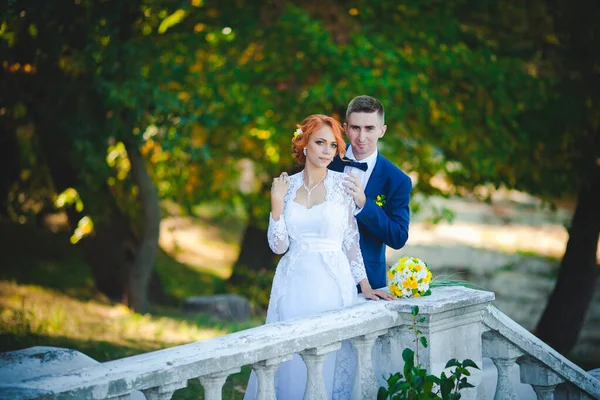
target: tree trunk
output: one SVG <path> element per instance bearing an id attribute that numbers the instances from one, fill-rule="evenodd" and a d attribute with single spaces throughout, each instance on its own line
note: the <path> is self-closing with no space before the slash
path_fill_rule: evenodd
<path id="1" fill-rule="evenodd" d="M 3 171 L 0 175 L 0 217 L 8 215 L 7 211 L 8 207 L 8 195 L 11 187 L 15 181 L 19 178 L 20 168 L 19 151 L 17 139 L 15 134 L 6 130 L 0 137 L 0 171 Z"/>
<path id="2" fill-rule="evenodd" d="M 129 269 L 127 294 L 129 306 L 137 312 L 144 313 L 149 311 L 148 290 L 153 270 L 159 237 L 161 216 L 159 198 L 151 178 L 148 173 L 145 163 L 137 148 L 126 143 L 126 149 L 129 157 L 133 179 L 139 188 L 139 196 L 143 212 L 143 227 L 135 257 Z"/>
<path id="3" fill-rule="evenodd" d="M 542 340 L 562 354 L 567 354 L 575 345 L 585 320 L 586 313 L 594 293 L 598 270 L 596 255 L 600 231 L 600 168 L 596 166 L 586 180 L 579 194 L 576 209 L 573 216 L 566 250 L 561 263 L 555 287 L 550 297 L 545 310 L 536 328 L 536 335 Z"/>
<path id="4" fill-rule="evenodd" d="M 239 255 L 234 265 L 233 271 L 228 283 L 235 285 L 244 284 L 249 272 L 253 275 L 273 268 L 275 264 L 276 257 L 269 247 L 267 236 L 267 230 L 256 223 L 251 209 L 249 212 L 250 217 L 243 236 Z"/>
<path id="5" fill-rule="evenodd" d="M 40 135 L 41 143 L 42 159 L 48 167 L 57 192 L 61 192 L 67 188 L 72 187 L 78 191 L 86 207 L 83 213 L 79 213 L 73 208 L 67 208 L 70 227 L 74 230 L 79 220 L 90 210 L 89 204 L 94 203 L 93 209 L 101 211 L 101 215 L 95 213 L 91 216 L 95 224 L 94 233 L 81 239 L 77 246 L 82 249 L 86 260 L 94 278 L 95 289 L 114 300 L 129 304 L 129 280 L 132 276 L 129 272 L 136 259 L 141 261 L 138 254 L 142 241 L 137 238 L 132 228 L 132 222 L 129 217 L 120 211 L 112 194 L 109 187 L 105 184 L 99 185 L 99 191 L 80 190 L 84 185 L 67 156 L 71 150 L 67 140 L 57 144 L 55 140 L 47 140 L 51 135 L 46 136 Z M 155 271 L 151 267 L 152 300 L 162 302 L 169 300 Z M 56 151 L 56 147 L 60 148 L 60 152 Z M 52 127 L 45 126 L 45 130 Z"/>

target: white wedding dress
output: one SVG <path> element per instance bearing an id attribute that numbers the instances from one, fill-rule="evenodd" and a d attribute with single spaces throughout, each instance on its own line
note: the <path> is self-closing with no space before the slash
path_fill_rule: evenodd
<path id="1" fill-rule="evenodd" d="M 270 217 L 268 239 L 271 249 L 278 254 L 285 254 L 280 261 L 275 272 L 267 314 L 267 324 L 309 315 L 351 305 L 357 302 L 357 283 L 366 278 L 362 255 L 360 251 L 358 227 L 353 214 L 354 200 L 344 192 L 344 174 L 329 170 L 324 182 L 326 201 L 308 208 L 295 202 L 296 193 L 303 183 L 303 172 L 290 176 L 290 183 L 284 201 L 284 214 L 277 222 Z M 345 342 L 339 351 L 330 354 L 324 365 L 324 378 L 330 399 L 350 399 L 355 363 L 351 346 Z M 275 381 L 277 400 L 302 399 L 306 381 L 306 366 L 299 355 L 294 355 L 292 360 L 281 364 L 276 374 Z M 257 394 L 257 376 L 252 372 L 244 400 L 255 399 Z"/>

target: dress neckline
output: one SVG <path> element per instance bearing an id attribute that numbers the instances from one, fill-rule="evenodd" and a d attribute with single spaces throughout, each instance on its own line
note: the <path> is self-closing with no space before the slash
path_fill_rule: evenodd
<path id="1" fill-rule="evenodd" d="M 307 207 L 297 202 L 296 200 L 298 197 L 298 190 L 303 187 L 304 182 L 303 177 L 304 179 L 304 169 L 298 173 L 300 182 L 298 182 L 299 186 L 295 188 L 295 191 L 292 198 L 291 197 L 291 202 L 297 204 L 305 210 L 310 210 L 315 207 L 326 203 L 328 199 L 328 195 L 329 191 L 327 185 L 331 178 L 331 171 L 327 171 L 327 172 L 322 182 L 324 187 L 325 193 L 324 199 L 321 203 L 314 204 L 310 207 Z"/>
<path id="2" fill-rule="evenodd" d="M 326 200 L 323 201 L 319 203 L 315 204 L 314 203 L 311 207 L 307 207 L 299 203 L 294 200 L 292 200 L 292 204 L 293 203 L 299 206 L 305 210 L 311 210 L 316 207 L 317 207 L 326 203 Z"/>

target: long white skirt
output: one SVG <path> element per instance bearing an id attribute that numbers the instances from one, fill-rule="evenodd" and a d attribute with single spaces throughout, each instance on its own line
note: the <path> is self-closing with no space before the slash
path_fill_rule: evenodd
<path id="1" fill-rule="evenodd" d="M 296 265 L 291 272 L 289 283 L 286 292 L 279 301 L 278 310 L 280 321 L 285 321 L 343 307 L 343 303 L 339 285 L 335 278 L 323 264 L 323 260 L 320 254 L 316 252 L 309 252 L 301 255 L 296 261 Z M 292 360 L 282 363 L 276 373 L 275 380 L 276 395 L 278 399 L 303 399 L 307 376 L 307 368 L 300 355 L 294 354 Z M 323 375 L 329 399 L 340 397 L 333 394 L 336 360 L 340 351 L 352 351 L 347 343 L 342 350 L 330 353 L 323 366 Z M 252 371 L 244 399 L 249 400 L 255 399 L 257 394 L 257 376 Z M 343 289 L 356 291 L 355 286 Z M 351 386 L 352 382 L 346 382 L 343 384 Z"/>

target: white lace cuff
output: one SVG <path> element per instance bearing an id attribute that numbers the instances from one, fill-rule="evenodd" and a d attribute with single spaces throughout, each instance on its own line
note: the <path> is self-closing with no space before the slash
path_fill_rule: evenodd
<path id="1" fill-rule="evenodd" d="M 269 218 L 269 224 L 267 233 L 269 246 L 274 253 L 278 254 L 282 254 L 286 252 L 288 248 L 289 244 L 287 229 L 284 218 L 283 213 L 280 217 L 279 220 L 275 221 L 272 216 L 272 213 L 270 213 Z"/>

